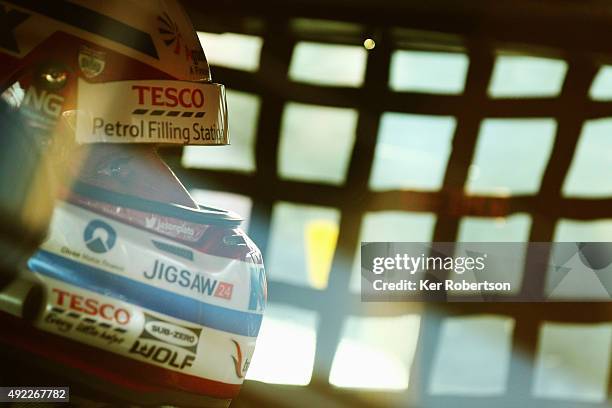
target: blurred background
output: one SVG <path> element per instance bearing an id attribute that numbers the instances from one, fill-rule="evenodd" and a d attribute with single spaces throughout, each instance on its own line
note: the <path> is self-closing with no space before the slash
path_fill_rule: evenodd
<path id="1" fill-rule="evenodd" d="M 163 155 L 200 202 L 233 210 L 245 216 L 243 226 L 263 251 L 269 278 L 269 304 L 244 389 L 233 407 L 611 407 L 612 309 L 607 291 L 585 294 L 601 303 L 459 303 L 361 303 L 359 291 L 359 243 L 367 241 L 612 241 L 612 4 L 601 0 L 431 1 L 295 0 L 255 2 L 245 0 L 183 1 L 197 29 L 217 82 L 227 85 L 232 147 L 166 149 Z M 547 277 L 539 273 L 524 274 L 522 262 L 508 267 L 509 278 L 526 290 L 547 291 Z M 562 301 L 572 295 L 571 283 L 552 297 Z"/>

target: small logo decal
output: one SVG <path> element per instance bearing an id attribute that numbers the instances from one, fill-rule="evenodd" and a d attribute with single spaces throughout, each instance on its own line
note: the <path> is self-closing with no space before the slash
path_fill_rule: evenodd
<path id="1" fill-rule="evenodd" d="M 145 313 L 145 326 L 139 338 L 143 339 L 158 340 L 170 345 L 180 347 L 195 354 L 197 351 L 201 330 L 200 328 L 195 328 L 183 326 L 160 319 Z"/>
<path id="2" fill-rule="evenodd" d="M 233 291 L 233 284 L 232 284 L 225 282 L 220 281 L 214 294 L 215 297 L 223 298 L 224 299 L 231 300 Z"/>
<path id="3" fill-rule="evenodd" d="M 166 46 L 170 46 L 174 44 L 174 54 L 180 54 L 181 48 L 182 36 L 179 31 L 178 25 L 173 21 L 167 13 L 163 13 L 163 15 L 157 17 L 161 25 L 158 30 L 161 35 Z"/>
<path id="4" fill-rule="evenodd" d="M 247 358 L 243 364 L 243 356 L 242 351 L 240 345 L 237 341 L 232 339 L 236 349 L 236 355 L 232 355 L 232 359 L 234 363 L 234 367 L 236 376 L 241 379 L 244 378 L 244 374 L 248 369 L 251 361 Z"/>
<path id="5" fill-rule="evenodd" d="M 93 252 L 101 254 L 110 251 L 115 245 L 117 235 L 114 229 L 106 223 L 100 220 L 93 220 L 85 227 L 83 238 L 86 244 L 87 248 Z"/>
<path id="6" fill-rule="evenodd" d="M 97 51 L 88 47 L 82 46 L 79 51 L 78 60 L 79 66 L 84 76 L 89 79 L 93 78 L 99 75 L 103 72 L 105 68 L 106 58 L 104 52 Z"/>
<path id="7" fill-rule="evenodd" d="M 202 328 L 187 327 L 178 324 L 163 320 L 149 314 L 145 313 L 145 324 L 141 333 L 129 349 L 129 353 L 137 355 L 149 361 L 159 364 L 182 370 L 188 369 L 194 365 L 197 355 L 197 350 Z"/>
<path id="8" fill-rule="evenodd" d="M 201 47 L 191 48 L 184 39 L 181 33 L 178 24 L 166 13 L 162 13 L 164 14 L 157 17 L 159 23 L 158 31 L 162 40 L 167 47 L 173 47 L 173 52 L 179 57 L 184 49 L 185 59 L 191 63 L 190 70 L 190 74 L 194 74 L 202 76 L 209 76 L 209 71 L 205 55 Z"/>
<path id="9" fill-rule="evenodd" d="M 146 228 L 153 229 L 156 227 L 159 222 L 157 218 L 153 215 L 152 215 L 149 217 L 145 218 L 145 224 Z"/>

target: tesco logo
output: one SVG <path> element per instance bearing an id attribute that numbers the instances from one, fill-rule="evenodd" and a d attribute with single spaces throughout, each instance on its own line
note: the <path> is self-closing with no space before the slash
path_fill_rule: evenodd
<path id="1" fill-rule="evenodd" d="M 201 89 L 167 87 L 155 86 L 133 85 L 131 89 L 137 91 L 138 101 L 138 105 L 147 105 L 156 106 L 175 107 L 179 106 L 185 108 L 201 108 L 204 104 L 204 95 Z"/>
<path id="2" fill-rule="evenodd" d="M 115 322 L 122 325 L 129 323 L 131 317 L 129 312 L 125 308 L 120 308 L 108 303 L 101 303 L 95 299 L 77 295 L 66 291 L 55 288 L 51 291 L 57 295 L 56 302 L 58 306 L 63 306 L 75 311 L 94 316 L 98 316 L 105 320 Z"/>

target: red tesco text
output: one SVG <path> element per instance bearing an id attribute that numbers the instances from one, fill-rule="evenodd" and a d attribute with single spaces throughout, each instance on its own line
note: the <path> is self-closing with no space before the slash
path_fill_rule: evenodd
<path id="1" fill-rule="evenodd" d="M 139 105 L 145 105 L 171 107 L 175 107 L 179 106 L 185 108 L 201 108 L 204 104 L 204 95 L 201 89 L 165 87 L 137 85 L 133 85 L 131 89 L 137 91 Z"/>
<path id="2" fill-rule="evenodd" d="M 52 292 L 57 295 L 56 304 L 59 306 L 67 307 L 72 310 L 94 316 L 98 316 L 108 321 L 112 321 L 122 325 L 129 323 L 131 315 L 127 310 L 108 303 L 101 303 L 95 299 L 77 295 L 66 291 L 55 288 L 53 288 Z"/>

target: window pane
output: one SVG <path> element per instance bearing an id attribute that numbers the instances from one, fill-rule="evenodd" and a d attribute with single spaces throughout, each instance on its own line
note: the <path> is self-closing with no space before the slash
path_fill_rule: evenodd
<path id="1" fill-rule="evenodd" d="M 336 45 L 308 42 L 298 42 L 294 48 L 288 75 L 292 80 L 323 85 L 330 85 L 358 87 L 362 85 L 365 71 L 367 52 L 362 46 Z"/>
<path id="2" fill-rule="evenodd" d="M 190 193 L 198 204 L 222 209 L 234 212 L 243 218 L 241 226 L 244 230 L 248 230 L 252 205 L 252 201 L 249 197 L 238 194 L 226 192 L 198 189 L 190 190 Z"/>
<path id="3" fill-rule="evenodd" d="M 559 247 L 554 250 L 551 257 L 549 270 L 546 281 L 546 295 L 553 299 L 566 300 L 603 300 L 608 301 L 610 297 L 609 289 L 610 285 L 608 277 L 612 275 L 612 265 L 602 269 L 594 270 L 585 264 L 579 253 L 572 251 L 566 254 L 562 251 L 568 247 Z M 559 242 L 612 242 L 612 219 L 589 221 L 584 221 L 561 219 L 557 224 L 554 236 L 554 241 Z"/>
<path id="4" fill-rule="evenodd" d="M 436 190 L 441 187 L 452 144 L 453 135 L 456 124 L 455 118 L 447 117 L 416 115 L 393 113 L 384 113 L 381 121 L 370 181 L 370 187 L 374 190 L 381 190 L 397 188 L 402 188 L 426 190 Z"/>
<path id="5" fill-rule="evenodd" d="M 612 325 L 608 324 L 592 325 L 578 325 L 558 323 L 545 323 L 541 329 L 538 351 L 535 367 L 533 394 L 538 397 L 571 400 L 602 402 L 606 400 L 609 369 L 611 359 L 610 346 L 612 342 Z"/>
<path id="6" fill-rule="evenodd" d="M 599 71 L 592 83 L 590 90 L 590 95 L 591 99 L 596 100 L 604 101 L 605 100 L 612 100 L 612 66 L 602 66 Z"/>
<path id="7" fill-rule="evenodd" d="M 534 57 L 524 56 L 506 56 L 498 56 L 496 60 L 488 92 L 491 97 L 534 97 L 555 96 L 559 94 L 561 90 L 567 69 L 567 63 L 562 60 Z"/>
<path id="8" fill-rule="evenodd" d="M 415 213 L 400 211 L 383 211 L 366 213 L 363 219 L 361 227 L 361 241 L 376 242 L 427 242 L 431 241 L 436 218 L 434 214 L 428 213 Z"/>
<path id="9" fill-rule="evenodd" d="M 260 55 L 263 41 L 260 37 L 241 34 L 228 33 L 218 34 L 199 32 L 197 34 L 210 64 L 222 66 L 248 71 L 257 71 L 259 67 Z"/>
<path id="10" fill-rule="evenodd" d="M 254 355 L 246 376 L 247 379 L 279 384 L 308 385 L 311 379 L 315 357 L 317 316 L 315 312 L 305 310 L 281 304 L 268 303 L 258 337 Z"/>
<path id="11" fill-rule="evenodd" d="M 587 121 L 583 126 L 582 133 L 575 151 L 573 160 L 568 172 L 563 188 L 563 195 L 568 196 L 593 197 L 607 197 L 612 196 L 612 154 L 612 118 Z"/>
<path id="12" fill-rule="evenodd" d="M 463 217 L 460 223 L 458 237 L 458 242 L 528 242 L 532 218 L 527 214 L 516 214 L 508 217 L 489 218 L 483 217 Z M 498 292 L 499 295 L 515 294 L 520 291 L 527 245 L 522 246 L 520 250 L 512 254 L 512 261 L 508 262 L 506 257 L 507 251 L 503 246 L 491 245 L 487 247 L 488 258 L 486 278 L 491 281 L 510 282 L 512 288 L 512 292 Z M 467 271 L 461 275 L 451 274 L 449 278 L 455 281 L 477 282 L 479 281 L 473 271 Z M 480 296 L 481 291 L 459 291 L 451 290 L 451 294 Z M 466 249 L 459 243 L 456 247 L 455 256 L 464 256 Z"/>
<path id="13" fill-rule="evenodd" d="M 471 317 L 455 317 L 447 318 L 442 322 L 439 347 L 435 356 L 429 390 L 433 395 L 470 395 L 479 396 L 504 394 L 505 390 L 511 355 L 511 341 L 514 324 L 514 319 L 497 316 L 473 316 Z"/>
<path id="14" fill-rule="evenodd" d="M 469 61 L 466 54 L 454 53 L 412 51 L 404 51 L 400 50 L 394 52 L 391 59 L 390 76 L 390 88 L 395 91 L 415 91 L 439 94 L 458 94 L 463 92 Z"/>
<path id="15" fill-rule="evenodd" d="M 272 216 L 269 247 L 266 259 L 268 276 L 272 280 L 285 282 L 320 289 L 325 289 L 327 285 L 338 234 L 339 211 L 335 209 L 278 202 L 274 207 Z"/>
<path id="16" fill-rule="evenodd" d="M 325 107 L 295 103 L 288 103 L 285 108 L 281 126 L 281 137 L 279 149 L 279 172 L 281 177 L 285 178 L 336 184 L 342 184 L 345 179 L 348 166 L 355 139 L 355 133 L 357 118 L 357 112 L 351 109 Z"/>
<path id="17" fill-rule="evenodd" d="M 553 248 L 547 272 L 545 294 L 552 300 L 578 301 L 583 300 L 594 300 L 609 301 L 611 297 L 612 282 L 609 277 L 612 276 L 612 266 L 604 267 L 602 262 L 601 267 L 592 268 L 589 262 L 589 254 L 601 254 L 596 256 L 591 255 L 595 260 L 603 261 L 601 253 L 607 250 L 598 248 L 592 242 L 579 250 L 578 246 L 570 243 L 569 245 L 558 246 Z"/>
<path id="18" fill-rule="evenodd" d="M 465 242 L 524 242 L 528 241 L 532 219 L 530 215 L 526 214 L 516 214 L 506 217 L 489 218 L 485 217 L 463 217 L 460 223 L 458 237 L 458 241 Z"/>
<path id="19" fill-rule="evenodd" d="M 473 194 L 487 194 L 503 196 L 513 194 L 530 194 L 535 193 L 539 190 L 543 173 L 550 157 L 554 141 L 556 129 L 556 121 L 552 119 L 486 119 L 481 125 L 480 132 L 476 147 L 475 156 L 469 172 L 466 188 L 467 192 Z"/>
<path id="20" fill-rule="evenodd" d="M 589 221 L 581 221 L 577 220 L 561 219 L 556 226 L 554 237 L 554 241 L 559 242 L 612 242 L 612 219 L 608 219 Z"/>
<path id="21" fill-rule="evenodd" d="M 230 136 L 231 145 L 220 147 L 186 146 L 183 151 L 182 164 L 186 167 L 191 167 L 236 170 L 247 172 L 255 171 L 255 161 L 254 150 L 255 138 L 260 106 L 260 100 L 258 96 L 238 91 L 226 90 L 227 96 Z"/>
<path id="22" fill-rule="evenodd" d="M 363 217 L 360 230 L 360 236 L 354 259 L 350 283 L 350 290 L 354 293 L 360 293 L 361 289 L 361 265 L 360 242 L 430 242 L 432 238 L 436 219 L 435 215 L 430 213 L 413 213 L 400 211 L 368 212 Z"/>
<path id="23" fill-rule="evenodd" d="M 420 316 L 410 315 L 408 316 L 377 318 L 373 317 L 359 317 L 349 316 L 345 322 L 342 332 L 342 336 L 334 357 L 330 373 L 329 382 L 334 385 L 341 387 L 353 387 L 379 389 L 395 389 L 399 390 L 408 388 L 410 367 L 412 363 L 416 347 L 419 332 Z"/>

